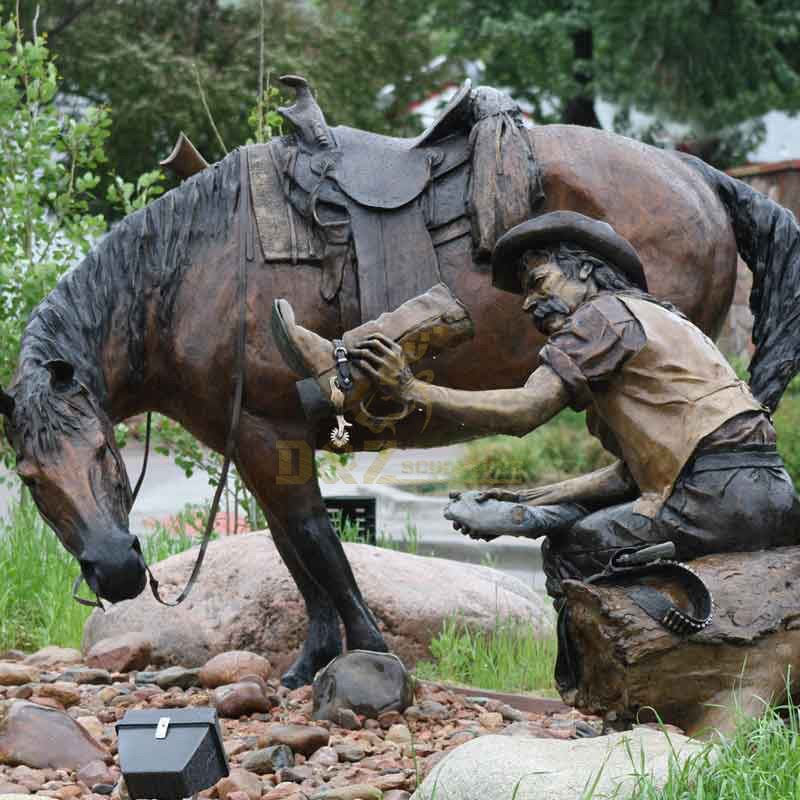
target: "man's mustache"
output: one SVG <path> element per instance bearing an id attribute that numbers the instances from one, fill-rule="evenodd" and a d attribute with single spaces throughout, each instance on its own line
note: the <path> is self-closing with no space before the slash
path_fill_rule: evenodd
<path id="1" fill-rule="evenodd" d="M 556 314 L 566 316 L 570 314 L 570 308 L 558 297 L 550 294 L 545 300 L 537 301 L 528 312 L 532 314 L 535 323 L 541 323 L 549 316 Z"/>

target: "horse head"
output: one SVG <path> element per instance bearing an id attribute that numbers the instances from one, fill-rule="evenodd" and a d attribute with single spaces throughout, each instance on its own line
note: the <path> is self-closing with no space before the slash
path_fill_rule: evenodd
<path id="1" fill-rule="evenodd" d="M 6 417 L 6 434 L 16 454 L 16 472 L 30 491 L 39 511 L 67 550 L 78 560 L 85 580 L 97 596 L 116 602 L 137 596 L 146 585 L 146 571 L 138 539 L 129 532 L 127 519 L 133 499 L 126 470 L 116 443 L 113 426 L 97 398 L 77 377 L 73 364 L 56 358 L 43 364 L 27 364 L 9 393 L 0 392 L 0 410 Z"/>

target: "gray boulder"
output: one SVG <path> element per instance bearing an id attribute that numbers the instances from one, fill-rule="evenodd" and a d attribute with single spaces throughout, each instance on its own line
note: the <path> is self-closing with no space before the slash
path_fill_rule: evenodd
<path id="1" fill-rule="evenodd" d="M 315 719 L 338 722 L 340 710 L 349 710 L 373 719 L 387 711 L 403 711 L 413 703 L 413 680 L 398 657 L 392 654 L 355 650 L 339 656 L 316 674 L 313 684 L 313 715 Z"/>
<path id="2" fill-rule="evenodd" d="M 84 629 L 83 651 L 89 651 L 100 640 L 130 632 L 141 632 L 152 644 L 151 663 L 158 666 L 203 666 L 212 656 L 231 650 L 246 650 L 264 655 L 279 674 L 293 662 L 306 638 L 307 615 L 304 604 L 268 533 L 256 533 L 218 540 L 210 544 L 201 578 L 186 602 L 176 609 L 159 606 L 147 591 L 137 599 L 116 604 L 104 613 L 94 612 Z M 381 624 L 389 646 L 409 667 L 422 658 L 430 658 L 429 643 L 440 630 L 445 619 L 456 615 L 477 629 L 491 630 L 498 614 L 529 622 L 545 636 L 552 632 L 553 616 L 548 600 L 521 581 L 492 568 L 420 556 L 358 544 L 343 545 L 365 598 Z M 197 553 L 194 549 L 165 560 L 153 567 L 164 593 L 172 597 L 182 588 Z"/>
<path id="3" fill-rule="evenodd" d="M 630 795 L 643 758 L 646 770 L 660 787 L 665 782 L 671 758 L 677 758 L 678 764 L 707 746 L 678 734 L 666 736 L 663 732 L 645 727 L 638 727 L 629 732 L 588 739 L 564 740 L 498 736 L 483 736 L 457 747 L 437 764 L 412 796 L 412 800 L 514 800 L 576 800 L 596 781 L 593 797 L 626 797 Z"/>

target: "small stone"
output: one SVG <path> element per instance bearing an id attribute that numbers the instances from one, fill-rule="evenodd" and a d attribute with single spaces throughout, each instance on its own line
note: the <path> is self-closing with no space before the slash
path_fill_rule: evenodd
<path id="1" fill-rule="evenodd" d="M 27 795 L 31 793 L 27 787 L 21 785 L 0 780 L 0 796 L 7 795 Z"/>
<path id="2" fill-rule="evenodd" d="M 373 785 L 384 792 L 392 790 L 397 790 L 402 788 L 406 785 L 407 779 L 405 772 L 401 771 L 397 771 L 390 773 L 381 775 L 373 781 Z"/>
<path id="3" fill-rule="evenodd" d="M 55 796 L 61 800 L 71 800 L 82 795 L 83 791 L 78 785 L 68 785 L 60 788 L 55 791 Z"/>
<path id="4" fill-rule="evenodd" d="M 355 763 L 361 761 L 365 756 L 365 749 L 358 745 L 351 743 L 342 743 L 342 744 L 333 745 L 340 761 Z"/>
<path id="5" fill-rule="evenodd" d="M 347 708 L 340 708 L 336 713 L 334 722 L 341 727 L 350 730 L 358 730 L 362 728 L 362 726 L 355 712 Z"/>
<path id="6" fill-rule="evenodd" d="M 154 674 L 153 681 L 160 689 L 167 690 L 174 687 L 182 689 L 187 689 L 191 687 L 199 686 L 199 668 L 193 669 L 189 669 L 177 666 L 173 666 Z"/>
<path id="7" fill-rule="evenodd" d="M 310 756 L 320 748 L 328 745 L 330 736 L 328 731 L 318 726 L 296 725 L 274 725 L 268 729 L 264 738 L 264 745 L 285 744 L 295 753 L 299 753 L 305 756 Z"/>
<path id="8" fill-rule="evenodd" d="M 114 784 L 97 784 L 91 787 L 91 789 L 94 794 L 103 796 L 107 796 L 112 794 L 114 790 Z"/>
<path id="9" fill-rule="evenodd" d="M 56 699 L 48 697 L 44 697 L 35 693 L 29 698 L 30 702 L 40 706 L 60 711 L 65 711 L 64 707 Z"/>
<path id="10" fill-rule="evenodd" d="M 392 725 L 401 723 L 404 721 L 401 713 L 397 711 L 388 711 L 380 715 L 377 720 L 381 728 L 388 730 Z"/>
<path id="11" fill-rule="evenodd" d="M 96 760 L 85 765 L 77 772 L 76 779 L 92 789 L 94 792 L 94 787 L 99 784 L 111 784 L 113 786 L 115 779 L 109 768 L 104 761 Z"/>
<path id="12" fill-rule="evenodd" d="M 32 698 L 34 691 L 32 684 L 26 684 L 19 686 L 11 687 L 8 691 L 8 695 L 9 699 L 22 699 L 26 700 Z"/>
<path id="13" fill-rule="evenodd" d="M 0 686 L 19 686 L 38 681 L 39 677 L 39 670 L 31 666 L 8 662 L 0 662 Z"/>
<path id="14" fill-rule="evenodd" d="M 246 715 L 259 712 L 266 712 L 270 710 L 269 702 L 259 686 L 251 682 L 246 683 L 237 683 L 220 686 L 214 690 L 212 703 L 221 717 L 234 719 Z"/>
<path id="15" fill-rule="evenodd" d="M 262 800 L 286 800 L 286 798 L 301 798 L 305 796 L 301 794 L 298 785 L 292 782 L 284 782 L 277 785 L 263 796 Z"/>
<path id="16" fill-rule="evenodd" d="M 312 768 L 306 765 L 287 767 L 281 769 L 276 773 L 276 777 L 280 783 L 288 782 L 297 783 L 302 783 L 303 781 L 313 777 L 314 773 Z"/>
<path id="17" fill-rule="evenodd" d="M 410 744 L 412 740 L 410 729 L 405 724 L 393 724 L 386 733 L 386 740 L 402 745 Z"/>
<path id="18" fill-rule="evenodd" d="M 228 739 L 223 742 L 223 746 L 226 754 L 229 758 L 251 750 L 253 749 L 253 745 L 249 742 L 247 738 L 235 738 L 233 739 Z"/>
<path id="19" fill-rule="evenodd" d="M 159 674 L 158 672 L 142 671 L 137 671 L 135 675 L 135 684 L 138 686 L 143 686 L 153 684 L 155 683 L 155 677 Z"/>
<path id="20" fill-rule="evenodd" d="M 308 760 L 308 763 L 324 767 L 330 767 L 336 765 L 339 761 L 339 757 L 335 748 L 329 746 L 325 746 L 316 751 Z"/>
<path id="21" fill-rule="evenodd" d="M 26 655 L 23 651 L 14 649 L 10 649 L 6 650 L 0 651 L 0 661 L 21 661 L 25 659 Z"/>
<path id="22" fill-rule="evenodd" d="M 237 800 L 229 797 L 236 792 L 244 792 L 247 796 L 248 800 L 258 800 L 261 796 L 261 782 L 258 776 L 241 768 L 232 768 L 230 772 L 229 776 L 221 779 L 216 785 L 217 793 L 220 800 Z"/>
<path id="23" fill-rule="evenodd" d="M 212 658 L 202 667 L 199 673 L 199 680 L 201 685 L 206 688 L 216 688 L 223 685 L 237 683 L 244 677 L 250 675 L 258 676 L 266 682 L 269 678 L 272 670 L 270 662 L 262 656 L 244 651 L 228 651 Z"/>
<path id="24" fill-rule="evenodd" d="M 12 770 L 11 777 L 13 781 L 27 788 L 32 792 L 38 791 L 44 784 L 46 780 L 46 773 L 42 770 L 36 769 L 23 765 L 21 765 Z"/>
<path id="25" fill-rule="evenodd" d="M 479 715 L 478 720 L 481 725 L 486 728 L 491 729 L 500 727 L 503 723 L 503 717 L 501 713 L 495 712 L 490 712 L 483 712 Z"/>
<path id="26" fill-rule="evenodd" d="M 104 639 L 96 643 L 87 654 L 86 662 L 89 667 L 106 669 L 112 672 L 124 673 L 145 668 L 150 660 L 152 649 L 151 641 L 146 635 L 134 632 L 115 637 Z"/>
<path id="27" fill-rule="evenodd" d="M 364 784 L 353 784 L 353 785 L 338 787 L 324 789 L 313 795 L 311 800 L 382 800 L 382 794 L 381 790 L 372 785 Z"/>
<path id="28" fill-rule="evenodd" d="M 75 683 L 79 685 L 106 685 L 111 684 L 112 680 L 110 673 L 107 670 L 94 668 L 80 667 L 67 669 L 59 676 L 59 680 Z"/>
<path id="29" fill-rule="evenodd" d="M 82 654 L 78 650 L 71 648 L 66 648 L 55 646 L 48 646 L 32 654 L 25 659 L 25 663 L 38 667 L 45 668 L 52 668 L 58 666 L 72 665 L 81 664 L 83 660 Z"/>
<path id="30" fill-rule="evenodd" d="M 408 800 L 411 796 L 409 792 L 403 790 L 397 789 L 391 789 L 393 790 L 384 791 L 383 800 Z"/>
<path id="31" fill-rule="evenodd" d="M 81 695 L 76 683 L 56 682 L 55 683 L 42 685 L 36 690 L 36 694 L 40 697 L 47 697 L 55 700 L 66 709 L 80 703 Z"/>
<path id="32" fill-rule="evenodd" d="M 256 750 L 248 754 L 242 761 L 243 768 L 256 774 L 261 775 L 276 773 L 280 770 L 294 765 L 294 756 L 292 750 L 284 744 L 280 744 Z"/>
<path id="33" fill-rule="evenodd" d="M 108 705 L 120 694 L 120 690 L 113 686 L 107 686 L 97 692 L 96 696 L 103 704 Z"/>

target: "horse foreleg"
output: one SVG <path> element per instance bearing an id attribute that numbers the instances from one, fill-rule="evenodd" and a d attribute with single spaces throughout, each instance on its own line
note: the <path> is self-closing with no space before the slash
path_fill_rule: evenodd
<path id="1" fill-rule="evenodd" d="M 303 426 L 296 424 L 275 424 L 244 413 L 240 427 L 237 462 L 240 474 L 265 511 L 273 538 L 305 601 L 309 617 L 309 632 L 302 653 L 282 679 L 285 685 L 297 686 L 310 683 L 316 671 L 341 652 L 339 614 L 344 625 L 349 648 L 384 651 L 388 649 L 358 587 L 341 544 L 332 526 L 320 492 L 313 465 L 312 434 Z"/>

